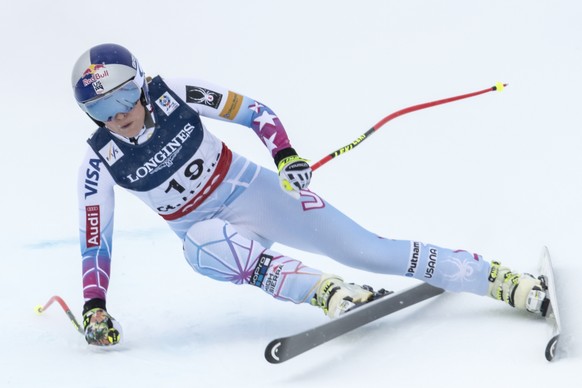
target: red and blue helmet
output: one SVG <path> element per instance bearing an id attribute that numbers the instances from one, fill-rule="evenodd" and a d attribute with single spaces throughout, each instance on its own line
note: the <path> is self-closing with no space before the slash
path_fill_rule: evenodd
<path id="1" fill-rule="evenodd" d="M 96 121 L 103 122 L 110 121 L 115 114 L 129 112 L 142 97 L 148 104 L 147 84 L 144 73 L 135 57 L 125 48 L 116 44 L 101 44 L 90 49 L 83 53 L 74 65 L 72 73 L 72 84 L 76 101 L 83 111 Z"/>

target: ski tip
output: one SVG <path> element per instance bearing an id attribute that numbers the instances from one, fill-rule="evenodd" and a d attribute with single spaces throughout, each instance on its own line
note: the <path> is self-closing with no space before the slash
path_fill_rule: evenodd
<path id="1" fill-rule="evenodd" d="M 282 360 L 279 354 L 279 349 L 282 344 L 283 343 L 279 340 L 272 340 L 268 345 L 265 350 L 265 358 L 269 363 L 273 364 L 277 364 L 282 362 L 285 360 Z"/>
<path id="2" fill-rule="evenodd" d="M 559 334 L 558 334 L 551 338 L 546 347 L 545 356 L 547 361 L 553 361 L 555 358 L 557 345 L 559 338 Z"/>
<path id="3" fill-rule="evenodd" d="M 44 310 L 42 305 L 37 305 L 36 307 L 35 305 L 34 311 L 35 311 L 37 315 L 41 315 Z"/>

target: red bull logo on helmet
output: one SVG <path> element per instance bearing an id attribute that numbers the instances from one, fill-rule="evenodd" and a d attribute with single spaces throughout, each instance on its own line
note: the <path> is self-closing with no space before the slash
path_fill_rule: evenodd
<path id="1" fill-rule="evenodd" d="M 103 79 L 109 76 L 109 73 L 105 65 L 101 64 L 91 64 L 83 73 L 82 77 L 83 81 L 83 86 L 88 86 L 95 82 Z"/>

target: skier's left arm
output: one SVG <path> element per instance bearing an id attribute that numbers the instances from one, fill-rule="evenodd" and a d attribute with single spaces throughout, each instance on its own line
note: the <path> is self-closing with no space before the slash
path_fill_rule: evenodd
<path id="1" fill-rule="evenodd" d="M 267 148 L 273 158 L 278 170 L 281 182 L 281 187 L 295 197 L 300 189 L 306 189 L 309 185 L 311 177 L 311 169 L 307 161 L 299 156 L 292 146 L 286 131 L 280 119 L 268 106 L 253 99 L 220 86 L 196 79 L 164 79 L 171 89 L 202 116 L 215 119 L 236 123 L 252 129 Z"/>

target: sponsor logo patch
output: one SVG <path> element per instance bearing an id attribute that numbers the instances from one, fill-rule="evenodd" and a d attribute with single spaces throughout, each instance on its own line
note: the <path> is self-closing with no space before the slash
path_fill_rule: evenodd
<path id="1" fill-rule="evenodd" d="M 261 255 L 248 283 L 254 285 L 258 287 L 262 287 L 266 275 L 273 258 L 274 257 L 266 254 L 261 254 Z"/>
<path id="2" fill-rule="evenodd" d="M 168 93 L 170 92 L 166 92 L 156 100 L 156 103 L 161 110 L 168 116 L 178 108 L 179 106 L 178 102 Z"/>
<path id="3" fill-rule="evenodd" d="M 229 120 L 233 120 L 237 115 L 241 107 L 244 98 L 240 95 L 229 91 L 228 94 L 225 106 L 219 115 L 224 118 Z"/>
<path id="4" fill-rule="evenodd" d="M 186 85 L 186 103 L 194 103 L 208 106 L 217 109 L 222 99 L 223 95 L 217 92 L 207 89 L 200 87 Z"/>
<path id="5" fill-rule="evenodd" d="M 94 81 L 92 84 L 93 87 L 96 94 L 100 95 L 105 93 L 105 89 L 101 81 Z"/>
<path id="6" fill-rule="evenodd" d="M 421 246 L 419 242 L 411 242 L 411 248 L 408 268 L 406 274 L 404 275 L 408 277 L 412 277 L 415 275 L 418 263 L 421 253 Z"/>
<path id="7" fill-rule="evenodd" d="M 432 278 L 435 272 L 438 259 L 438 249 L 436 248 L 430 248 L 429 251 L 427 266 L 425 270 L 425 274 L 424 277 L 428 279 Z"/>
<path id="8" fill-rule="evenodd" d="M 85 199 L 90 196 L 98 193 L 98 188 L 100 173 L 100 168 L 101 160 L 97 158 L 93 158 L 95 159 L 90 159 L 89 164 L 89 168 L 86 169 L 85 178 Z"/>
<path id="9" fill-rule="evenodd" d="M 150 174 L 154 174 L 164 168 L 171 167 L 175 158 L 182 149 L 184 143 L 189 139 L 196 127 L 188 122 L 179 133 L 170 141 L 157 152 L 147 161 L 133 172 L 125 177 L 132 183 L 134 183 Z"/>
<path id="10" fill-rule="evenodd" d="M 98 205 L 91 206 L 86 206 L 86 245 L 88 248 L 93 247 L 99 247 L 101 243 L 100 238 L 100 209 Z"/>
<path id="11" fill-rule="evenodd" d="M 107 163 L 110 166 L 119 160 L 124 154 L 119 148 L 113 140 L 110 140 L 99 152 L 99 153 Z"/>
<path id="12" fill-rule="evenodd" d="M 269 272 L 269 273 L 264 286 L 264 290 L 268 292 L 268 293 L 272 295 L 275 294 L 277 284 L 281 273 L 284 266 L 280 264 L 273 267 L 271 272 Z"/>
<path id="13" fill-rule="evenodd" d="M 92 85 L 94 89 L 97 94 L 101 94 L 105 91 L 102 85 L 101 80 L 109 77 L 109 73 L 105 65 L 99 64 L 91 64 L 84 72 L 82 75 L 82 82 L 84 86 Z"/>

